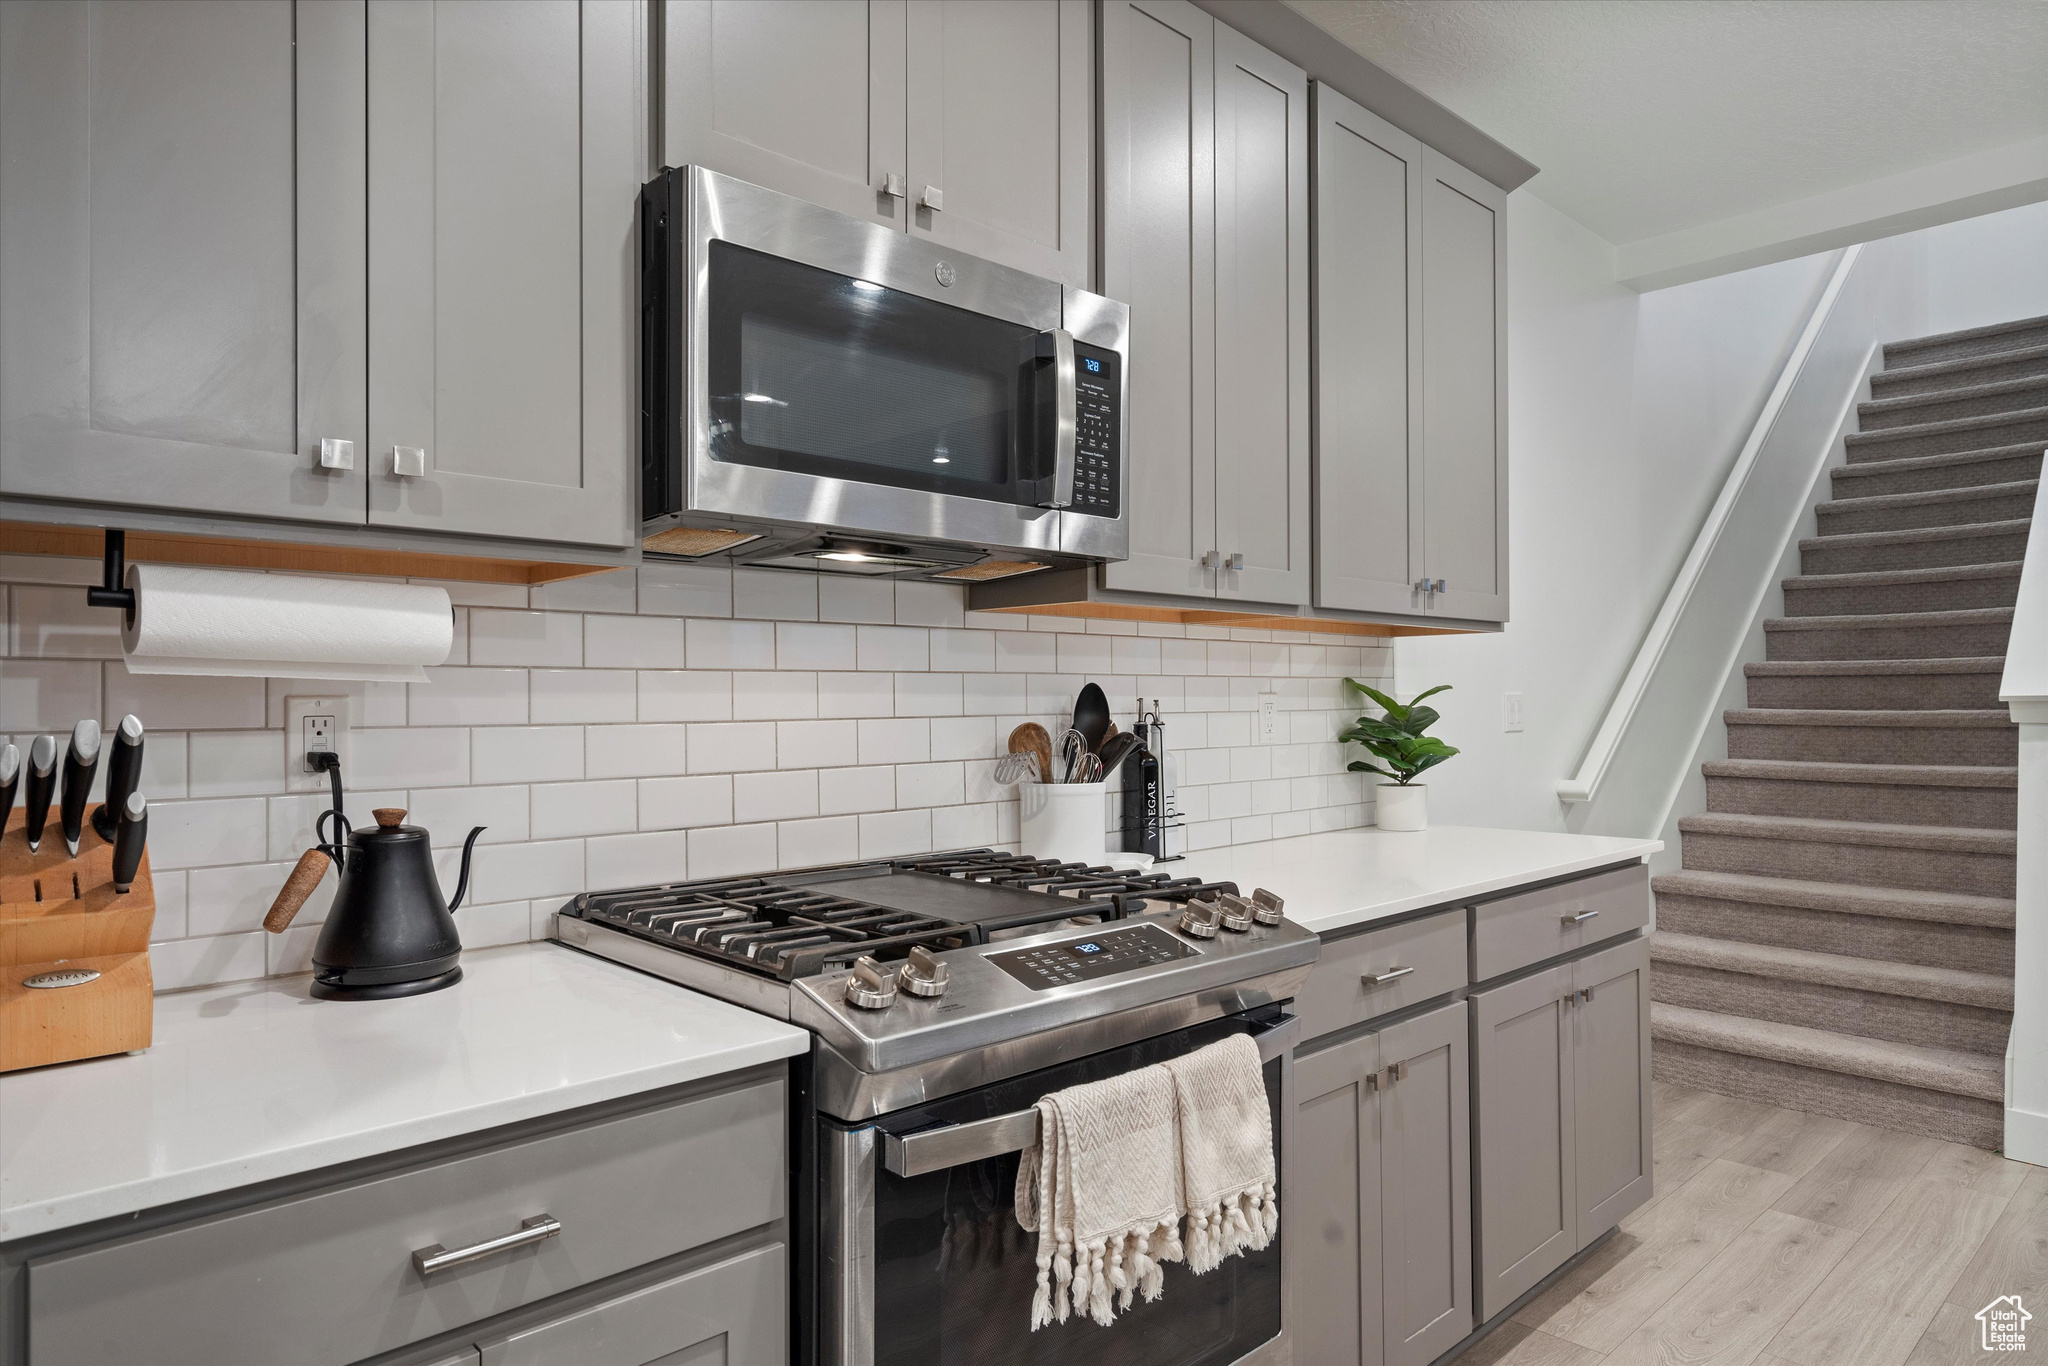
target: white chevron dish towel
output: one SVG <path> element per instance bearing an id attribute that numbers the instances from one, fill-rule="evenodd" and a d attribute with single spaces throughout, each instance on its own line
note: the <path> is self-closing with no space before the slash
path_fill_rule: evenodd
<path id="1" fill-rule="evenodd" d="M 1166 1063 L 1175 1091 L 1187 1227 L 1184 1241 L 1187 1266 L 1197 1275 L 1215 1268 L 1229 1255 L 1266 1248 L 1280 1224 L 1271 1120 L 1257 1044 L 1240 1033 Z"/>
<path id="2" fill-rule="evenodd" d="M 1039 1142 L 1022 1155 L 1014 1196 L 1015 1214 L 1023 1229 L 1038 1232 L 1037 1280 L 1031 1313 L 1032 1330 L 1084 1313 L 1105 1327 L 1141 1293 L 1149 1300 L 1157 1298 L 1163 1285 L 1162 1263 L 1180 1259 L 1181 1180 L 1174 1077 L 1162 1066 L 1150 1067 L 1050 1094 L 1038 1102 Z"/>

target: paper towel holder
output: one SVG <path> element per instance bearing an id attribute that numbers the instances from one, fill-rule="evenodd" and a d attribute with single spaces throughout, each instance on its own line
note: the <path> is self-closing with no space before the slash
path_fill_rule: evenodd
<path id="1" fill-rule="evenodd" d="M 125 530 L 117 528 L 107 528 L 105 534 L 103 561 L 103 583 L 98 586 L 87 586 L 88 605 L 123 609 L 127 625 L 133 626 L 136 609 L 136 593 L 124 585 L 125 573 Z"/>

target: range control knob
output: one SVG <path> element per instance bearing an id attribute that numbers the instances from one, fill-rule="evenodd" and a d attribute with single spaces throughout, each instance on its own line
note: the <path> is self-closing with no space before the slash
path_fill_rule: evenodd
<path id="1" fill-rule="evenodd" d="M 853 964 L 852 975 L 846 983 L 844 999 L 851 1005 L 865 1009 L 882 1009 L 891 1005 L 896 997 L 896 984 L 892 976 L 872 957 L 863 954 Z"/>
<path id="2" fill-rule="evenodd" d="M 1196 901 L 1188 904 L 1180 918 L 1179 927 L 1184 934 L 1200 939 L 1212 939 L 1216 937 L 1222 908 L 1214 901 Z"/>
<path id="3" fill-rule="evenodd" d="M 1276 925 L 1283 919 L 1284 902 L 1281 897 L 1264 888 L 1257 888 L 1252 895 L 1253 917 L 1259 924 Z"/>
<path id="4" fill-rule="evenodd" d="M 922 946 L 914 946 L 909 951 L 908 960 L 897 974 L 897 982 L 901 989 L 914 996 L 928 998 L 941 996 L 949 984 L 949 970 L 929 949 Z"/>
<path id="5" fill-rule="evenodd" d="M 1225 893 L 1218 897 L 1221 928 L 1236 933 L 1248 932 L 1253 924 L 1253 904 L 1241 896 Z"/>

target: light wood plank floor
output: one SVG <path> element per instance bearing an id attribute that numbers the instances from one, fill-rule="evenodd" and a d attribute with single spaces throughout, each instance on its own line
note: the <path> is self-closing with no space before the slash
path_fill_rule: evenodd
<path id="1" fill-rule="evenodd" d="M 1655 1084 L 1656 1193 L 1605 1245 L 1458 1359 L 1458 1366 L 1954 1366 L 2048 1355 L 2048 1171 L 1961 1146 L 1659 1083 Z M 1983 1352 L 1975 1313 L 1996 1298 L 2016 1293 L 2032 1314 L 2027 1355 Z"/>

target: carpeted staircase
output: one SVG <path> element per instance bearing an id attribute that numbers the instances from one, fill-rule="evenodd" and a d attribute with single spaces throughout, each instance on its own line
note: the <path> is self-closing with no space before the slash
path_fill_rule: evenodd
<path id="1" fill-rule="evenodd" d="M 1705 764 L 1707 812 L 1681 820 L 1684 870 L 1655 879 L 1658 930 L 1651 942 L 1655 1076 L 1715 1092 L 1996 1149 L 2002 1140 L 2003 1058 L 2012 1012 L 2017 737 L 1997 694 L 2048 428 L 2048 317 L 1887 345 L 1828 502 L 1816 508 L 1819 534 L 1800 543 L 1802 575 L 1784 581 L 1786 618 L 1766 623 L 1767 662 L 1746 665 L 1748 707 L 1726 712 L 1729 759 Z"/>

